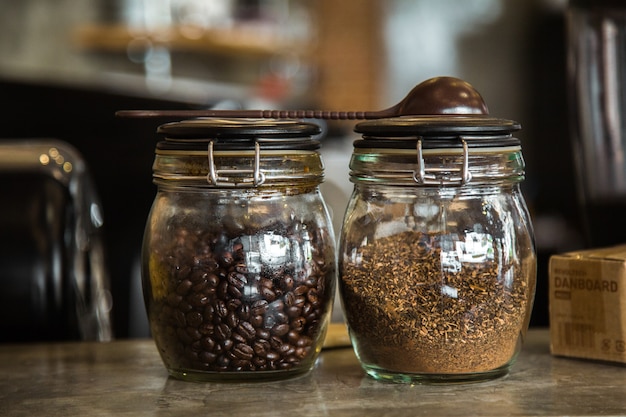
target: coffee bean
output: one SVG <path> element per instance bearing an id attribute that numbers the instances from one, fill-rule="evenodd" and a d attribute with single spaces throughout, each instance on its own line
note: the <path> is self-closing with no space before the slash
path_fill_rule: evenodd
<path id="1" fill-rule="evenodd" d="M 291 329 L 292 329 L 297 332 L 301 332 L 304 328 L 305 327 L 307 322 L 306 318 L 305 318 L 301 316 L 296 316 L 291 322 Z"/>
<path id="2" fill-rule="evenodd" d="M 221 342 L 222 350 L 226 352 L 231 350 L 235 344 L 235 342 L 231 339 L 226 339 Z"/>
<path id="3" fill-rule="evenodd" d="M 217 275 L 213 273 L 207 275 L 207 284 L 211 287 L 217 288 L 215 287 L 217 287 L 219 283 L 219 279 Z"/>
<path id="4" fill-rule="evenodd" d="M 216 343 L 211 337 L 203 337 L 200 342 L 205 351 L 213 351 L 215 347 Z"/>
<path id="5" fill-rule="evenodd" d="M 188 297 L 189 301 L 189 305 L 196 307 L 202 307 L 208 304 L 209 300 L 208 296 L 200 292 L 201 293 L 195 293 Z"/>
<path id="6" fill-rule="evenodd" d="M 251 314 L 255 315 L 256 316 L 263 315 L 267 312 L 269 308 L 269 304 L 267 300 L 258 300 L 253 303 L 251 307 Z"/>
<path id="7" fill-rule="evenodd" d="M 196 311 L 192 311 L 188 313 L 187 313 L 185 317 L 186 319 L 186 323 L 190 326 L 195 328 L 199 327 L 202 323 L 203 322 L 203 318 L 202 314 Z"/>
<path id="8" fill-rule="evenodd" d="M 177 294 L 182 296 L 186 295 L 193 285 L 193 284 L 189 279 L 185 279 L 177 286 L 176 291 Z"/>
<path id="9" fill-rule="evenodd" d="M 278 324 L 274 326 L 273 326 L 271 330 L 271 333 L 276 336 L 283 336 L 287 334 L 289 330 L 289 325 L 287 324 Z"/>
<path id="10" fill-rule="evenodd" d="M 233 352 L 236 357 L 243 360 L 249 361 L 253 358 L 254 352 L 253 348 L 246 344 L 240 343 L 235 346 L 235 347 Z"/>
<path id="11" fill-rule="evenodd" d="M 237 310 L 238 317 L 242 320 L 248 320 L 250 317 L 250 313 L 251 307 L 247 304 L 242 304 Z"/>
<path id="12" fill-rule="evenodd" d="M 244 321 L 238 324 L 236 331 L 245 338 L 245 339 L 250 340 L 254 339 L 256 335 L 256 329 L 250 322 Z"/>
<path id="13" fill-rule="evenodd" d="M 218 340 L 224 340 L 230 338 L 230 337 L 232 333 L 231 329 L 227 324 L 223 323 L 215 327 L 215 335 Z"/>
<path id="14" fill-rule="evenodd" d="M 214 363 L 217 357 L 217 355 L 216 354 L 209 351 L 203 351 L 199 353 L 198 358 L 201 362 L 208 364 Z"/>
<path id="15" fill-rule="evenodd" d="M 154 280 L 165 280 L 159 286 L 168 289 L 162 298 L 150 300 L 151 322 L 155 338 L 163 353 L 178 368 L 207 372 L 272 371 L 297 367 L 304 363 L 310 363 L 317 353 L 313 340 L 319 340 L 320 325 L 330 311 L 331 295 L 325 288 L 333 288 L 334 268 L 322 273 L 319 266 L 328 261 L 322 256 L 323 263 L 315 259 L 311 262 L 294 259 L 278 264 L 259 256 L 257 252 L 246 252 L 246 248 L 261 247 L 253 239 L 262 239 L 263 234 L 256 230 L 247 237 L 244 245 L 242 236 L 231 240 L 219 230 L 197 232 L 173 225 L 175 239 L 163 239 L 152 242 L 154 253 L 160 253 L 164 270 L 174 271 L 165 281 L 166 274 L 156 274 Z M 295 245 L 306 243 L 314 247 L 322 242 L 317 234 L 299 236 L 312 228 L 300 226 L 289 227 L 273 222 L 269 234 L 275 239 L 279 231 L 292 230 L 283 238 Z M 241 223 L 237 233 L 255 229 Z M 312 256 L 320 258 L 316 247 Z"/>
<path id="16" fill-rule="evenodd" d="M 293 292 L 296 296 L 301 296 L 305 295 L 308 291 L 308 287 L 305 285 L 300 285 L 296 287 Z"/>
<path id="17" fill-rule="evenodd" d="M 295 306 L 291 306 L 286 308 L 286 313 L 289 318 L 296 318 L 301 315 L 302 311 L 302 308 Z"/>
<path id="18" fill-rule="evenodd" d="M 250 323 L 254 326 L 252 327 L 258 328 L 262 326 L 263 326 L 264 320 L 264 316 L 260 315 L 256 315 L 258 316 L 252 316 L 250 319 Z"/>
<path id="19" fill-rule="evenodd" d="M 261 339 L 259 339 L 253 342 L 253 349 L 256 354 L 261 357 L 265 358 L 270 350 L 271 348 L 269 341 Z"/>
<path id="20" fill-rule="evenodd" d="M 229 312 L 226 318 L 226 323 L 230 326 L 228 327 L 234 328 L 238 326 L 240 320 L 236 313 L 234 311 L 230 311 L 232 312 Z"/>
<path id="21" fill-rule="evenodd" d="M 264 287 L 262 287 L 260 291 L 262 297 L 269 302 L 275 301 L 276 297 L 277 297 L 275 292 L 270 288 Z"/>
<path id="22" fill-rule="evenodd" d="M 281 288 L 285 291 L 289 291 L 293 288 L 294 284 L 294 280 L 292 276 L 287 274 L 282 278 L 281 283 Z"/>

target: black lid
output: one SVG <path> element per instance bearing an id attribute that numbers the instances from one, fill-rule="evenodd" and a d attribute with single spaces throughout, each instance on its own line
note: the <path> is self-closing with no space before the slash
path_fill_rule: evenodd
<path id="1" fill-rule="evenodd" d="M 464 138 L 469 147 L 515 146 L 520 144 L 519 139 L 512 137 L 511 133 L 521 129 L 520 123 L 510 120 L 493 118 L 485 115 L 425 115 L 421 116 L 407 116 L 367 121 L 356 124 L 354 131 L 363 135 L 362 139 L 353 142 L 355 148 L 390 148 L 405 149 L 414 148 L 417 140 L 421 139 L 423 148 L 446 148 L 462 146 L 459 139 Z"/>
<path id="2" fill-rule="evenodd" d="M 245 150 L 254 149 L 255 143 L 259 143 L 262 150 L 314 150 L 319 148 L 320 142 L 311 138 L 321 132 L 320 126 L 313 123 L 290 120 L 262 119 L 233 119 L 199 118 L 169 123 L 159 126 L 157 133 L 164 135 L 165 140 L 157 145 L 157 149 L 185 150 L 206 149 L 207 143 L 213 141 L 215 150 Z"/>

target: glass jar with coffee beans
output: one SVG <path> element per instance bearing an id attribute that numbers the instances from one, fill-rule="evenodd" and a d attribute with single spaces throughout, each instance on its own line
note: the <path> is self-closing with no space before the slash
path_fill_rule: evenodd
<path id="1" fill-rule="evenodd" d="M 166 138 L 157 145 L 153 176 L 158 189 L 147 223 L 144 237 L 142 274 L 145 301 L 152 334 L 165 365 L 172 377 L 193 381 L 264 380 L 284 378 L 305 373 L 312 368 L 321 349 L 331 311 L 336 277 L 335 241 L 329 215 L 319 189 L 323 176 L 323 166 L 318 152 L 319 142 L 312 138 L 320 132 L 316 124 L 284 120 L 253 120 L 195 119 L 161 125 L 158 132 Z"/>
<path id="2" fill-rule="evenodd" d="M 528 326 L 535 289 L 536 259 L 531 221 L 520 188 L 525 169 L 519 140 L 511 135 L 520 126 L 515 122 L 492 118 L 484 114 L 448 115 L 444 114 L 383 119 L 359 123 L 355 130 L 363 135 L 355 144 L 350 166 L 354 191 L 344 219 L 339 251 L 339 287 L 353 345 L 362 366 L 375 379 L 406 383 L 435 383 L 480 381 L 505 375 L 519 352 Z"/>

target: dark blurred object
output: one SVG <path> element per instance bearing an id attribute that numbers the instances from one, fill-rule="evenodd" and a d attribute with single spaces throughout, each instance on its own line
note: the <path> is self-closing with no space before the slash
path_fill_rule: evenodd
<path id="1" fill-rule="evenodd" d="M 111 291 L 113 303 L 112 314 L 115 337 L 144 336 L 148 334 L 147 323 L 141 318 L 145 313 L 140 291 L 134 296 L 140 286 L 138 262 L 144 225 L 156 191 L 152 184 L 152 165 L 156 140 L 156 122 L 141 120 L 120 120 L 115 117 L 115 111 L 123 109 L 187 109 L 189 105 L 178 102 L 115 92 L 103 89 L 0 79 L 0 109 L 4 122 L 1 136 L 15 138 L 52 137 L 58 138 L 72 145 L 81 153 L 90 169 L 102 202 L 104 225 L 104 249 L 110 276 Z"/>
<path id="2" fill-rule="evenodd" d="M 107 273 L 100 234 L 102 219 L 98 198 L 85 162 L 74 148 L 63 142 L 48 140 L 27 140 L 15 141 L 1 140 L 0 145 L 0 188 L 2 192 L 2 203 L 0 207 L 0 342 L 13 342 L 63 340 L 86 340 L 109 341 L 112 336 L 110 318 L 110 296 Z"/>
<path id="3" fill-rule="evenodd" d="M 570 96 L 570 116 L 577 173 L 578 192 L 584 218 L 586 242 L 589 247 L 602 247 L 626 242 L 626 223 L 622 218 L 626 209 L 626 90 L 626 5 L 623 1 L 609 0 L 572 0 L 569 5 L 566 16 L 567 27 L 568 89 Z"/>

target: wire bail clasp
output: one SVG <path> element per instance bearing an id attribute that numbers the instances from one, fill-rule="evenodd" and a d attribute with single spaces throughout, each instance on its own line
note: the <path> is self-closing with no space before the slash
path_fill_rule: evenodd
<path id="1" fill-rule="evenodd" d="M 207 176 L 207 182 L 214 186 L 224 186 L 237 187 L 235 186 L 252 187 L 262 185 L 265 181 L 266 177 L 260 168 L 260 147 L 259 143 L 255 141 L 254 156 L 254 167 L 252 170 L 228 169 L 217 170 L 215 166 L 214 157 L 214 142 L 210 141 L 208 145 L 208 156 L 209 172 Z M 252 178 L 243 176 L 242 174 L 252 174 Z"/>
<path id="2" fill-rule="evenodd" d="M 463 156 L 462 167 L 455 171 L 460 172 L 460 176 L 451 176 L 447 178 L 435 175 L 439 173 L 454 171 L 448 168 L 432 167 L 427 169 L 424 160 L 422 146 L 422 139 L 421 137 L 417 139 L 416 147 L 417 165 L 417 170 L 413 172 L 413 179 L 417 184 L 424 185 L 432 185 L 453 183 L 457 183 L 461 185 L 467 184 L 471 180 L 472 176 L 469 170 L 469 151 L 467 142 L 463 136 L 458 138 L 462 145 L 463 149 Z"/>

